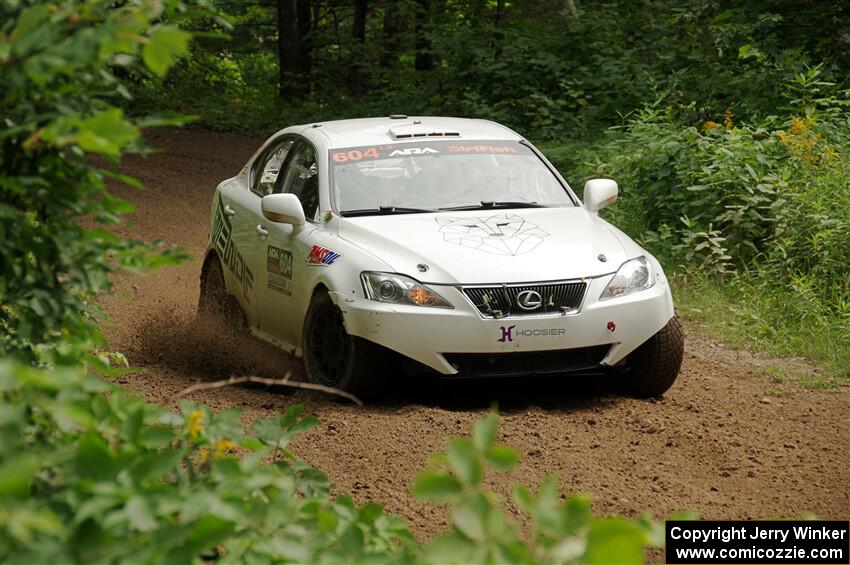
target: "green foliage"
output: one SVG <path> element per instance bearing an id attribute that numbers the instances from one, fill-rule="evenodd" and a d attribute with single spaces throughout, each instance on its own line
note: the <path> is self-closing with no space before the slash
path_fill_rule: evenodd
<path id="1" fill-rule="evenodd" d="M 645 548 L 660 543 L 657 524 L 647 518 L 628 520 L 617 518 L 594 518 L 590 511 L 590 501 L 583 496 L 562 497 L 554 477 L 546 477 L 535 494 L 521 484 L 513 487 L 513 502 L 522 513 L 522 529 L 508 519 L 503 508 L 506 502 L 493 493 L 482 490 L 483 470 L 490 468 L 498 472 L 508 472 L 519 462 L 518 454 L 512 448 L 496 443 L 498 421 L 494 412 L 475 423 L 472 438 L 457 438 L 450 441 L 447 452 L 434 457 L 435 467 L 419 475 L 413 487 L 413 494 L 422 499 L 449 504 L 453 530 L 426 543 L 421 558 L 429 563 L 473 563 L 496 562 L 529 563 L 638 563 L 643 561 Z"/>
<path id="2" fill-rule="evenodd" d="M 752 273 L 741 275 L 724 284 L 720 284 L 714 279 L 696 272 L 691 274 L 674 276 L 671 281 L 681 315 L 693 330 L 723 341 L 734 347 L 749 348 L 775 355 L 796 357 L 802 356 L 813 361 L 826 371 L 821 384 L 832 387 L 842 385 L 850 376 L 850 329 L 846 316 L 834 312 L 815 291 L 813 278 L 800 276 L 778 283 L 776 278 Z"/>
<path id="3" fill-rule="evenodd" d="M 0 462 L 0 560 L 7 562 L 154 562 L 187 563 L 219 554 L 224 562 L 284 560 L 297 562 L 399 560 L 415 549 L 411 535 L 402 520 L 384 514 L 378 505 L 355 506 L 348 496 L 331 497 L 327 477 L 287 450 L 289 439 L 319 424 L 313 417 L 300 417 L 301 407 L 294 406 L 274 418 L 255 420 L 251 434 L 245 434 L 238 409 L 214 413 L 204 406 L 183 402 L 179 415 L 132 397 L 101 379 L 71 369 L 46 371 L 4 362 L 0 369 L 4 409 L 0 429 L 3 447 Z"/>
<path id="4" fill-rule="evenodd" d="M 726 284 L 729 288 L 715 291 L 738 305 L 733 324 L 724 324 L 733 335 L 750 337 L 744 343 L 784 354 L 804 354 L 827 365 L 838 375 L 849 375 L 846 352 L 850 350 L 850 151 L 850 93 L 822 80 L 818 69 L 810 69 L 788 80 L 784 97 L 791 103 L 784 116 L 774 116 L 755 125 L 734 122 L 732 115 L 690 126 L 675 117 L 681 110 L 658 103 L 631 117 L 624 128 L 571 161 L 579 177 L 608 176 L 620 181 L 621 199 L 603 213 L 657 255 L 669 270 L 689 273 L 687 280 L 701 290 L 690 292 L 682 284 L 683 304 L 702 309 L 701 295 L 709 285 Z M 570 154 L 571 145 L 554 149 L 555 158 Z"/>
<path id="5" fill-rule="evenodd" d="M 847 10 L 840 0 L 826 0 L 813 10 L 801 10 L 795 1 L 739 2 L 733 7 L 711 0 L 632 2 L 577 2 L 578 18 L 568 15 L 561 0 L 522 0 L 507 3 L 455 0 L 449 2 L 402 0 L 369 4 L 363 38 L 356 36 L 354 1 L 314 9 L 308 40 L 309 69 L 287 79 L 285 85 L 302 91 L 304 95 L 281 98 L 278 93 L 279 23 L 275 4 L 214 2 L 232 27 L 210 17 L 196 27 L 206 32 L 231 31 L 230 39 L 218 35 L 204 40 L 169 76 L 164 91 L 157 82 L 143 81 L 136 86 L 144 109 L 163 107 L 201 115 L 206 127 L 271 132 L 293 123 L 396 113 L 479 117 L 497 120 L 538 141 L 593 136 L 660 96 L 682 110 L 684 120 L 693 123 L 733 107 L 738 116 L 753 121 L 769 116 L 785 103 L 781 84 L 786 75 L 805 72 L 806 65 L 822 62 L 820 81 L 845 80 L 850 61 L 845 33 L 836 23 Z M 434 64 L 417 65 L 424 55 Z"/>
<path id="6" fill-rule="evenodd" d="M 0 356 L 14 351 L 42 361 L 75 360 L 102 342 L 90 320 L 98 313 L 91 296 L 109 289 L 108 274 L 115 269 L 143 269 L 179 261 L 183 255 L 176 250 L 163 250 L 160 243 L 149 244 L 121 239 L 107 229 L 134 207 L 107 192 L 106 179 L 137 186 L 135 181 L 112 171 L 121 152 L 140 149 L 140 127 L 180 121 L 172 119 L 129 119 L 116 104 L 130 97 L 122 78 L 130 72 L 163 74 L 186 50 L 189 34 L 173 25 L 150 26 L 154 21 L 184 9 L 181 3 L 133 1 L 115 7 L 106 2 L 95 1 L 48 3 L 29 1 L 0 3 L 0 65 L 3 75 L 0 135 L 0 299 Z"/>
<path id="7" fill-rule="evenodd" d="M 588 499 L 576 496 L 563 500 L 553 477 L 545 480 L 534 494 L 523 486 L 514 487 L 514 503 L 523 511 L 527 533 L 508 520 L 504 502 L 480 487 L 488 469 L 507 473 L 519 460 L 515 450 L 497 443 L 497 418 L 494 412 L 476 423 L 471 438 L 451 439 L 447 453 L 435 456 L 447 466 L 423 472 L 413 486 L 414 495 L 425 500 L 449 504 L 453 530 L 420 546 L 401 519 L 385 514 L 377 503 L 358 507 L 347 495 L 333 495 L 326 476 L 287 450 L 290 439 L 319 425 L 313 417 L 301 417 L 301 407 L 296 405 L 273 417 L 256 419 L 245 434 L 240 409 L 213 412 L 206 406 L 184 401 L 178 414 L 143 401 L 104 381 L 75 369 L 44 370 L 4 361 L 0 367 L 3 410 L 0 422 L 0 558 L 5 562 L 84 562 L 187 563 L 218 558 L 220 562 L 405 562 L 450 563 L 464 562 L 641 563 L 645 546 L 659 545 L 658 524 L 646 519 L 593 518 Z"/>

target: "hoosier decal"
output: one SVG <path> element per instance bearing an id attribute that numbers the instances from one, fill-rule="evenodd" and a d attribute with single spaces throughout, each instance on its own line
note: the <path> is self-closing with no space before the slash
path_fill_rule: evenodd
<path id="1" fill-rule="evenodd" d="M 293 256 L 291 251 L 278 248 L 270 245 L 267 251 L 267 264 L 268 288 L 282 293 L 287 295 L 291 295 L 291 282 L 293 270 Z"/>
<path id="2" fill-rule="evenodd" d="M 246 301 L 250 302 L 251 292 L 253 285 L 253 273 L 247 265 L 243 257 L 232 240 L 232 227 L 230 219 L 224 212 L 224 205 L 219 194 L 217 208 L 214 220 L 212 239 L 223 264 L 233 273 L 240 284 Z"/>
<path id="3" fill-rule="evenodd" d="M 307 264 L 326 265 L 331 265 L 341 256 L 340 254 L 323 247 L 314 244 L 307 258 Z"/>

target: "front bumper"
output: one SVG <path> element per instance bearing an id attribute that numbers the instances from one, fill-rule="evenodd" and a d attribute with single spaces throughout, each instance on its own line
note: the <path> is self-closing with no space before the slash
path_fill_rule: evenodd
<path id="1" fill-rule="evenodd" d="M 585 351 L 598 351 L 602 366 L 615 365 L 662 328 L 674 315 L 671 292 L 663 273 L 656 273 L 656 284 L 649 289 L 628 296 L 602 301 L 597 300 L 613 275 L 589 279 L 584 303 L 578 312 L 564 315 L 514 316 L 499 319 L 483 318 L 458 287 L 430 285 L 453 305 L 454 309 L 433 308 L 387 304 L 333 292 L 332 297 L 342 311 L 348 333 L 372 341 L 417 361 L 443 374 L 457 374 L 459 369 L 445 358 L 456 359 L 462 354 L 494 354 L 525 352 L 554 352 L 560 350 L 593 348 Z M 609 330 L 610 322 L 614 322 L 615 330 Z"/>

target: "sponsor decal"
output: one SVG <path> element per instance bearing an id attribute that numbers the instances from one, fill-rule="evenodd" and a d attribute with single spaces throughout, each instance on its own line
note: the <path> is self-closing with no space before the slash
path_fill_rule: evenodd
<path id="1" fill-rule="evenodd" d="M 268 288 L 287 295 L 291 295 L 291 282 L 293 270 L 293 256 L 291 251 L 279 248 L 269 245 L 267 251 L 267 266 Z"/>
<path id="2" fill-rule="evenodd" d="M 437 216 L 436 221 L 446 242 L 496 255 L 513 256 L 531 252 L 550 235 L 536 224 L 527 221 L 521 216 L 514 214 L 496 214 L 496 215 L 477 217 L 465 217 Z"/>
<path id="3" fill-rule="evenodd" d="M 513 146 L 501 145 L 452 145 L 447 148 L 449 153 L 483 153 L 487 154 L 492 153 L 518 153 L 517 149 Z"/>
<path id="4" fill-rule="evenodd" d="M 417 147 L 408 147 L 410 148 L 397 149 L 393 151 L 389 154 L 389 157 L 404 156 L 416 155 L 429 154 L 437 154 L 440 152 L 438 150 L 428 147 L 421 148 Z"/>
<path id="5" fill-rule="evenodd" d="M 531 149 L 515 141 L 498 141 L 491 143 L 481 143 L 480 141 L 436 140 L 397 143 L 333 149 L 329 151 L 331 164 L 336 166 L 364 161 L 402 157 L 441 154 L 455 155 L 462 154 L 520 155 L 533 155 Z"/>
<path id="6" fill-rule="evenodd" d="M 254 276 L 237 247 L 232 240 L 232 227 L 230 217 L 224 213 L 224 204 L 219 193 L 218 203 L 214 220 L 212 238 L 215 247 L 225 267 L 232 272 L 242 288 L 243 295 L 246 301 L 250 302 Z"/>
<path id="7" fill-rule="evenodd" d="M 499 342 L 513 342 L 515 337 L 531 337 L 554 336 L 562 336 L 566 334 L 566 329 L 562 328 L 523 328 L 517 329 L 515 324 L 510 326 L 500 326 L 501 337 L 496 340 Z"/>
<path id="8" fill-rule="evenodd" d="M 517 326 L 513 325 L 508 327 L 504 326 L 500 326 L 501 333 L 501 337 L 496 341 L 503 342 L 512 342 L 513 338 L 512 331 Z"/>
<path id="9" fill-rule="evenodd" d="M 331 265 L 342 256 L 341 255 L 331 250 L 314 244 L 307 258 L 307 264 L 326 265 Z"/>

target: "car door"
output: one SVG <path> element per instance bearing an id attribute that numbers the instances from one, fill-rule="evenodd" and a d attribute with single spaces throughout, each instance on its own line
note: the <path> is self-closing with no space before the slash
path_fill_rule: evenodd
<path id="1" fill-rule="evenodd" d="M 295 139 L 282 138 L 272 142 L 254 162 L 248 181 L 248 186 L 234 181 L 220 191 L 216 228 L 216 246 L 229 278 L 228 288 L 238 299 L 251 327 L 259 326 L 259 306 L 261 278 L 265 263 L 264 235 L 259 227 L 263 221 L 260 203 L 262 196 L 272 192 L 280 170 Z"/>
<path id="2" fill-rule="evenodd" d="M 276 183 L 274 191 L 295 194 L 303 205 L 306 221 L 305 225 L 296 228 L 292 225 L 265 221 L 261 224 L 268 233 L 263 248 L 265 255 L 265 271 L 262 275 L 265 283 L 259 290 L 261 297 L 260 325 L 263 331 L 285 343 L 295 347 L 299 342 L 302 323 L 296 307 L 302 300 L 305 292 L 305 266 L 311 245 L 309 241 L 310 236 L 318 227 L 319 189 L 318 163 L 315 149 L 308 141 L 300 140 L 292 149 Z"/>
<path id="3" fill-rule="evenodd" d="M 232 180 L 218 188 L 216 205 L 214 210 L 213 239 L 216 250 L 222 263 L 228 289 L 238 300 L 250 323 L 253 319 L 253 312 L 256 301 L 255 276 L 255 265 L 259 248 L 252 218 L 259 210 L 258 203 L 254 202 L 253 195 L 238 181 Z"/>

